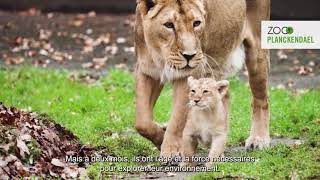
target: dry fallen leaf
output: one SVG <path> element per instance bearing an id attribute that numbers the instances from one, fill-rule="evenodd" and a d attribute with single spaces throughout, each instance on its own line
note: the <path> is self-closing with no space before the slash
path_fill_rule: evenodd
<path id="1" fill-rule="evenodd" d="M 26 55 L 30 57 L 34 57 L 38 55 L 38 52 L 37 51 L 31 50 L 32 51 L 28 51 Z"/>
<path id="2" fill-rule="evenodd" d="M 40 29 L 39 34 L 39 39 L 42 40 L 50 40 L 48 39 L 52 36 L 52 32 L 49 30 Z"/>
<path id="3" fill-rule="evenodd" d="M 48 50 L 42 49 L 39 51 L 39 54 L 44 56 L 48 56 L 50 54 L 46 51 Z"/>
<path id="4" fill-rule="evenodd" d="M 72 56 L 66 53 L 61 52 L 57 51 L 55 51 L 51 56 L 52 59 L 57 61 L 60 62 L 64 61 L 65 60 L 71 60 L 72 58 Z"/>
<path id="5" fill-rule="evenodd" d="M 89 28 L 89 29 L 86 30 L 86 34 L 90 35 L 91 34 L 93 33 L 93 30 Z"/>
<path id="6" fill-rule="evenodd" d="M 96 17 L 96 12 L 95 11 L 92 11 L 88 12 L 88 17 Z"/>
<path id="7" fill-rule="evenodd" d="M 124 51 L 126 52 L 133 53 L 135 52 L 135 48 L 133 47 L 124 47 Z"/>
<path id="8" fill-rule="evenodd" d="M 17 65 L 23 63 L 25 59 L 22 57 L 7 57 L 5 60 L 5 64 L 10 65 Z"/>
<path id="9" fill-rule="evenodd" d="M 91 68 L 95 65 L 91 62 L 87 62 L 89 63 L 84 63 L 82 64 L 82 68 Z"/>
<path id="10" fill-rule="evenodd" d="M 285 49 L 287 50 L 283 50 L 288 53 L 292 53 L 295 52 L 295 49 Z"/>
<path id="11" fill-rule="evenodd" d="M 167 177 L 173 177 L 177 175 L 177 174 L 170 172 L 168 172 L 167 175 Z"/>
<path id="12" fill-rule="evenodd" d="M 29 154 L 28 155 L 30 154 L 29 149 L 25 143 L 26 142 L 22 141 L 19 137 L 16 139 L 17 146 L 20 150 L 20 156 L 24 158 L 25 158 L 25 154 Z"/>
<path id="13" fill-rule="evenodd" d="M 84 54 L 93 52 L 94 48 L 93 46 L 84 46 L 81 52 L 84 53 Z"/>
<path id="14" fill-rule="evenodd" d="M 277 56 L 279 60 L 284 60 L 288 59 L 288 57 L 283 50 L 278 50 L 277 52 Z"/>
<path id="15" fill-rule="evenodd" d="M 317 57 L 317 55 L 314 50 L 307 50 L 307 54 L 312 57 Z"/>
<path id="16" fill-rule="evenodd" d="M 79 76 L 80 80 L 85 83 L 90 84 L 92 84 L 96 82 L 97 81 L 99 77 L 96 77 L 89 74 L 85 74 L 87 75 L 83 75 Z"/>
<path id="17" fill-rule="evenodd" d="M 42 41 L 40 46 L 44 49 L 51 53 L 54 51 L 54 50 L 51 45 L 51 44 L 44 41 Z"/>
<path id="18" fill-rule="evenodd" d="M 65 163 L 63 163 L 58 159 L 54 158 L 51 160 L 51 164 L 55 165 L 53 166 L 61 167 L 65 167 Z"/>
<path id="19" fill-rule="evenodd" d="M 285 89 L 285 86 L 283 84 L 279 84 L 275 87 L 278 89 Z"/>
<path id="20" fill-rule="evenodd" d="M 98 39 L 99 41 L 105 44 L 106 44 L 110 43 L 111 39 L 111 34 L 110 33 L 107 33 L 100 35 Z"/>
<path id="21" fill-rule="evenodd" d="M 300 63 L 300 60 L 299 59 L 295 59 L 293 62 L 294 65 L 296 65 Z"/>
<path id="22" fill-rule="evenodd" d="M 64 61 L 65 59 L 64 55 L 62 54 L 64 53 L 59 52 L 55 51 L 57 52 L 54 52 L 51 56 L 52 59 L 57 61 L 60 62 Z"/>
<path id="23" fill-rule="evenodd" d="M 32 8 L 28 9 L 29 10 L 19 12 L 19 15 L 24 16 L 37 16 L 41 15 L 41 11 L 39 9 L 33 8 Z"/>
<path id="24" fill-rule="evenodd" d="M 314 67 L 315 66 L 315 62 L 313 61 L 311 61 L 307 64 L 311 67 Z"/>
<path id="25" fill-rule="evenodd" d="M 48 13 L 47 16 L 48 20 L 49 19 L 53 18 L 54 14 L 55 13 Z"/>
<path id="26" fill-rule="evenodd" d="M 79 174 L 78 169 L 70 167 L 65 167 L 63 171 L 67 176 L 72 178 L 76 178 L 78 175 Z"/>
<path id="27" fill-rule="evenodd" d="M 22 45 L 23 39 L 21 36 L 19 36 L 14 39 L 14 45 L 16 46 L 18 46 Z"/>
<path id="28" fill-rule="evenodd" d="M 26 142 L 31 141 L 32 138 L 30 134 L 22 134 L 21 136 L 20 134 L 20 139 L 23 141 L 28 141 Z"/>
<path id="29" fill-rule="evenodd" d="M 127 65 L 123 63 L 120 63 L 116 65 L 115 64 L 115 68 L 124 70 L 128 70 L 128 66 Z"/>
<path id="30" fill-rule="evenodd" d="M 113 55 L 117 54 L 118 50 L 118 47 L 117 46 L 113 44 L 114 45 L 108 46 L 106 46 L 105 51 L 110 54 Z"/>
<path id="31" fill-rule="evenodd" d="M 104 66 L 106 62 L 108 59 L 107 57 L 102 57 L 104 58 L 93 58 L 93 60 L 92 60 L 94 64 L 94 68 L 97 69 L 99 69 Z"/>
<path id="32" fill-rule="evenodd" d="M 122 44 L 126 42 L 126 39 L 124 37 L 121 37 L 117 38 L 116 42 L 119 44 Z"/>
<path id="33" fill-rule="evenodd" d="M 313 69 L 311 67 L 305 66 L 300 66 L 298 70 L 298 74 L 301 75 L 308 75 L 313 72 Z"/>
<path id="34" fill-rule="evenodd" d="M 82 14 L 78 14 L 70 23 L 71 25 L 75 27 L 79 27 L 83 25 L 84 21 L 84 20 L 86 17 L 86 15 Z"/>
<path id="35" fill-rule="evenodd" d="M 295 84 L 293 80 L 291 79 L 290 78 L 287 82 L 287 86 L 290 88 L 292 88 Z"/>
<path id="36" fill-rule="evenodd" d="M 74 19 L 71 23 L 71 25 L 75 26 L 73 27 L 78 27 L 82 26 L 84 22 L 82 21 L 84 20 L 77 19 L 75 21 Z"/>

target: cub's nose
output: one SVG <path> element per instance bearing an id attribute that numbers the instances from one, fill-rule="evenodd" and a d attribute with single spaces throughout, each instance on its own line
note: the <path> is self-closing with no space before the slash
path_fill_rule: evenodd
<path id="1" fill-rule="evenodd" d="M 195 57 L 196 53 L 190 53 L 192 54 L 184 53 L 180 52 L 182 55 L 187 61 L 188 62 Z"/>
<path id="2" fill-rule="evenodd" d="M 200 100 L 195 100 L 193 101 L 197 104 Z"/>

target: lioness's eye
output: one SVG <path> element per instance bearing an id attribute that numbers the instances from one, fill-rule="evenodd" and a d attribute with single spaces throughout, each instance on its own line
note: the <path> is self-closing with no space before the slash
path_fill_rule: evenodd
<path id="1" fill-rule="evenodd" d="M 208 90 L 204 90 L 203 93 L 208 93 L 209 91 Z"/>
<path id="2" fill-rule="evenodd" d="M 195 90 L 191 90 L 192 93 L 195 93 Z"/>
<path id="3" fill-rule="evenodd" d="M 197 27 L 200 26 L 201 22 L 202 21 L 196 21 L 193 23 L 193 27 Z"/>
<path id="4" fill-rule="evenodd" d="M 169 29 L 174 29 L 174 24 L 170 22 L 168 22 L 164 24 L 165 27 Z"/>

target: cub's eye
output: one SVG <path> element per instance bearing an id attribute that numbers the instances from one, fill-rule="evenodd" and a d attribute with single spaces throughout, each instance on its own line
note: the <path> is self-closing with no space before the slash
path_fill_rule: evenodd
<path id="1" fill-rule="evenodd" d="M 192 93 L 195 93 L 195 90 L 191 90 Z"/>
<path id="2" fill-rule="evenodd" d="M 168 22 L 164 24 L 165 27 L 169 29 L 174 29 L 174 24 L 170 22 Z"/>
<path id="3" fill-rule="evenodd" d="M 193 23 L 193 27 L 197 27 L 200 26 L 201 22 L 202 21 L 196 21 Z"/>
<path id="4" fill-rule="evenodd" d="M 208 90 L 204 90 L 203 93 L 208 93 L 209 91 Z"/>

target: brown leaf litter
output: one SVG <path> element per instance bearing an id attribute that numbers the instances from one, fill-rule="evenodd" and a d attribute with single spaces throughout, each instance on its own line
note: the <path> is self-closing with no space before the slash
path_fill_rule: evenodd
<path id="1" fill-rule="evenodd" d="M 0 179 L 9 179 L 35 176 L 45 178 L 59 177 L 63 179 L 85 177 L 85 169 L 89 162 L 82 162 L 74 163 L 66 162 L 66 156 L 89 157 L 93 155 L 106 155 L 107 151 L 106 148 L 97 148 L 81 144 L 76 136 L 62 126 L 55 123 L 46 116 L 22 111 L 13 107 L 9 108 L 0 103 Z"/>

